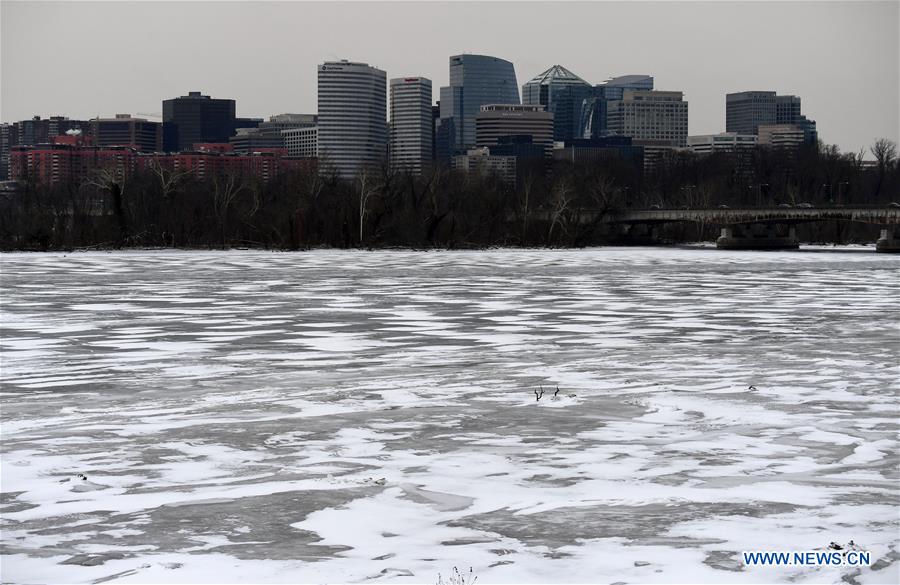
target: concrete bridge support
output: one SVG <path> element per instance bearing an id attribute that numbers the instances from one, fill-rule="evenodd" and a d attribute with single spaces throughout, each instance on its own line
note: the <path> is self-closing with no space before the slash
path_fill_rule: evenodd
<path id="1" fill-rule="evenodd" d="M 723 227 L 720 236 L 716 242 L 718 248 L 724 249 L 776 250 L 781 249 L 797 249 L 799 245 L 794 225 L 772 224 L 764 224 L 736 225 Z"/>
<path id="2" fill-rule="evenodd" d="M 881 230 L 880 236 L 876 243 L 876 252 L 893 253 L 900 253 L 900 226 L 888 226 Z"/>
<path id="3" fill-rule="evenodd" d="M 649 246 L 658 245 L 662 243 L 659 237 L 659 227 L 655 224 L 624 224 L 616 235 L 612 236 L 612 243 L 619 245 Z"/>

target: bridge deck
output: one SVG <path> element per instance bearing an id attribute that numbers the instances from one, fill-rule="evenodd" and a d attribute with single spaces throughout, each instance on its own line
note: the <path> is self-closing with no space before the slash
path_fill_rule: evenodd
<path id="1" fill-rule="evenodd" d="M 766 208 L 663 209 L 631 210 L 605 214 L 605 221 L 609 223 L 647 223 L 692 222 L 711 224 L 730 225 L 753 223 L 798 223 L 833 220 L 857 222 L 880 225 L 900 225 L 900 207 L 848 207 L 808 208 L 794 207 L 790 208 L 772 207 Z"/>

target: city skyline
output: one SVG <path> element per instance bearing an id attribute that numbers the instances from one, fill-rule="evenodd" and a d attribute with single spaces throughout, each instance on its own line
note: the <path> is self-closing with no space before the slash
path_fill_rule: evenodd
<path id="1" fill-rule="evenodd" d="M 804 112 L 818 122 L 821 140 L 852 152 L 868 147 L 878 138 L 900 139 L 898 112 L 897 2 L 706 3 L 700 2 L 573 3 L 560 12 L 558 3 L 340 3 L 336 6 L 313 3 L 172 3 L 2 2 L 2 66 L 4 73 L 0 116 L 4 122 L 57 114 L 72 118 L 113 117 L 116 113 L 161 114 L 161 101 L 196 90 L 216 98 L 236 99 L 238 117 L 266 117 L 283 112 L 316 113 L 316 65 L 338 59 L 364 62 L 386 71 L 388 77 L 420 76 L 433 80 L 433 102 L 439 98 L 438 89 L 449 84 L 448 57 L 463 53 L 491 55 L 514 63 L 519 88 L 535 75 L 558 63 L 593 85 L 620 74 L 654 75 L 658 91 L 681 91 L 690 105 L 689 136 L 725 131 L 725 93 L 761 90 L 802 96 Z M 847 114 L 853 99 L 866 105 Z M 743 36 L 734 32 L 733 22 L 742 22 Z M 252 35 L 253 42 L 233 43 L 241 36 Z M 153 62 L 144 57 L 154 41 Z"/>

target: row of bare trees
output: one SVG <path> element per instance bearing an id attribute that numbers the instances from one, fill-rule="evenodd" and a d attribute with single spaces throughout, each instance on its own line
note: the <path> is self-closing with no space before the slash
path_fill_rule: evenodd
<path id="1" fill-rule="evenodd" d="M 202 181 L 189 174 L 155 166 L 129 176 L 114 168 L 98 169 L 82 181 L 48 186 L 29 184 L 21 191 L 0 193 L 0 245 L 5 249 L 64 249 L 86 247 L 158 246 L 170 247 L 223 247 L 246 246 L 288 249 L 318 247 L 386 247 L 580 246 L 605 242 L 616 237 L 598 218 L 603 211 L 651 206 L 700 207 L 810 203 L 815 205 L 881 204 L 900 199 L 900 174 L 895 143 L 881 139 L 870 149 L 876 163 L 864 163 L 864 153 L 841 153 L 834 147 L 822 145 L 793 152 L 758 149 L 741 154 L 718 154 L 702 157 L 683 152 L 660 160 L 652 169 L 644 170 L 627 161 L 612 159 L 589 166 L 556 162 L 547 169 L 532 167 L 522 172 L 514 186 L 491 174 L 464 173 L 437 166 L 420 178 L 384 168 L 365 170 L 353 182 L 311 171 L 290 171 L 267 182 L 234 174 L 219 174 Z M 872 231 L 863 226 L 834 231 L 826 226 L 811 236 L 822 239 L 871 239 Z M 691 228 L 672 228 L 670 237 L 690 239 L 707 236 Z"/>

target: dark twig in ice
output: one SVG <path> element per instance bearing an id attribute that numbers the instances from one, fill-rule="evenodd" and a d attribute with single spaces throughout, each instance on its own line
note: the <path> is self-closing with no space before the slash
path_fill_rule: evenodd
<path id="1" fill-rule="evenodd" d="M 472 567 L 470 567 L 468 574 L 461 574 L 457 567 L 453 567 L 453 571 L 448 580 L 444 581 L 443 577 L 439 573 L 437 585 L 474 585 L 477 580 L 477 576 L 474 575 Z"/>
<path id="2" fill-rule="evenodd" d="M 556 386 L 556 391 L 555 391 L 553 396 L 556 397 L 560 391 L 558 386 Z"/>
<path id="3" fill-rule="evenodd" d="M 540 392 L 537 391 L 539 390 L 535 390 L 534 392 L 536 396 L 536 401 L 539 401 L 540 399 L 543 395 L 544 391 L 542 385 L 540 388 Z"/>

